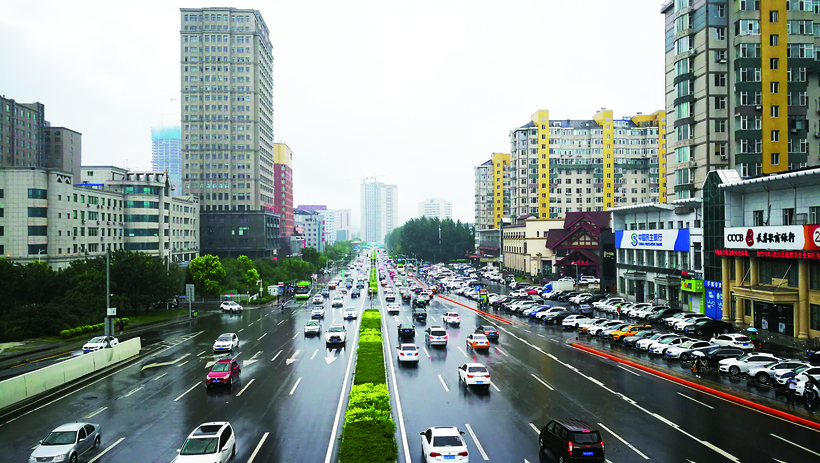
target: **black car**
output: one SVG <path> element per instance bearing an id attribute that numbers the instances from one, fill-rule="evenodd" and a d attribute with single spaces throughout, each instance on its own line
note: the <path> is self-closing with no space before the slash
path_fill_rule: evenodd
<path id="1" fill-rule="evenodd" d="M 720 360 L 739 357 L 747 353 L 747 352 L 742 349 L 734 347 L 722 347 L 718 346 L 705 351 L 702 351 L 693 353 L 694 358 L 700 358 L 704 360 L 707 366 L 714 367 L 718 366 Z"/>
<path id="2" fill-rule="evenodd" d="M 569 298 L 573 297 L 578 294 L 580 294 L 579 292 L 573 291 L 569 291 L 561 294 L 557 297 L 558 302 L 559 301 L 563 301 L 565 302 L 569 300 Z"/>
<path id="3" fill-rule="evenodd" d="M 409 291 L 405 291 L 401 293 L 401 296 L 402 302 L 411 302 L 412 296 L 410 292 Z"/>
<path id="4" fill-rule="evenodd" d="M 487 325 L 476 326 L 474 333 L 478 333 L 483 334 L 490 340 L 499 340 L 499 332 L 495 327 Z"/>
<path id="5" fill-rule="evenodd" d="M 647 321 L 651 323 L 662 323 L 663 319 L 670 317 L 674 315 L 682 312 L 682 310 L 678 308 L 667 308 L 660 310 L 656 311 L 647 317 Z"/>
<path id="6" fill-rule="evenodd" d="M 659 332 L 653 329 L 651 330 L 646 330 L 640 331 L 631 336 L 624 337 L 623 340 L 624 346 L 629 347 L 635 347 L 636 343 L 641 339 L 648 338 Z"/>
<path id="7" fill-rule="evenodd" d="M 429 298 L 425 296 L 421 295 L 420 295 L 413 299 L 412 304 L 411 304 L 413 308 L 421 308 L 426 307 L 429 303 Z"/>
<path id="8" fill-rule="evenodd" d="M 511 301 L 512 299 L 508 296 L 503 296 L 498 298 L 491 304 L 494 309 L 498 309 L 504 304 Z"/>
<path id="9" fill-rule="evenodd" d="M 820 348 L 814 348 L 812 349 L 808 349 L 806 353 L 807 359 L 808 357 L 809 362 L 814 363 L 820 363 Z"/>
<path id="10" fill-rule="evenodd" d="M 427 314 L 425 309 L 421 307 L 414 307 L 412 315 L 413 318 L 423 322 L 426 321 L 427 315 Z"/>
<path id="11" fill-rule="evenodd" d="M 712 336 L 716 334 L 726 334 L 734 332 L 735 330 L 732 324 L 721 320 L 711 319 L 707 319 L 705 320 L 701 320 L 692 325 L 688 325 L 684 327 L 684 333 L 689 334 L 695 334 L 699 336 Z"/>
<path id="12" fill-rule="evenodd" d="M 568 316 L 573 314 L 572 312 L 564 310 L 560 311 L 554 312 L 546 316 L 542 319 L 544 323 L 552 325 L 559 324 Z"/>
<path id="13" fill-rule="evenodd" d="M 551 420 L 540 432 L 539 437 L 540 459 L 544 461 L 579 462 L 588 462 L 601 463 L 605 462 L 604 445 L 600 433 L 593 427 L 584 421 L 572 419 Z"/>
<path id="14" fill-rule="evenodd" d="M 354 288 L 351 292 L 351 298 L 355 298 L 360 297 L 361 293 L 359 288 Z"/>
<path id="15" fill-rule="evenodd" d="M 406 337 L 415 337 L 415 329 L 413 325 L 407 323 L 398 325 L 398 334 L 399 338 Z"/>
<path id="16" fill-rule="evenodd" d="M 321 294 L 325 299 L 329 298 L 329 291 L 327 288 L 323 288 L 325 289 L 322 289 Z"/>

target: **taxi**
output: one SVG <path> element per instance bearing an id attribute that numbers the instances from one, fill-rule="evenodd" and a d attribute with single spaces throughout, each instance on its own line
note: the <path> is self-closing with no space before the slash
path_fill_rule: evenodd
<path id="1" fill-rule="evenodd" d="M 612 332 L 610 336 L 613 341 L 621 341 L 623 338 L 635 335 L 638 332 L 644 330 L 650 329 L 653 327 L 650 325 L 630 325 L 624 329 Z"/>
<path id="2" fill-rule="evenodd" d="M 483 334 L 475 333 L 476 334 L 471 334 L 467 337 L 466 342 L 467 347 L 474 349 L 490 349 L 490 343 L 487 337 Z"/>

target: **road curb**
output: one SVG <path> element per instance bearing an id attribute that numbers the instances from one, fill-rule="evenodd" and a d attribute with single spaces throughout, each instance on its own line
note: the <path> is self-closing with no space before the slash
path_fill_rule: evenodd
<path id="1" fill-rule="evenodd" d="M 724 399 L 753 409 L 773 415 L 786 420 L 795 422 L 820 431 L 820 423 L 769 407 L 728 393 L 671 375 L 619 357 L 576 343 L 570 343 L 572 347 L 615 361 L 663 378 L 671 381 Z"/>

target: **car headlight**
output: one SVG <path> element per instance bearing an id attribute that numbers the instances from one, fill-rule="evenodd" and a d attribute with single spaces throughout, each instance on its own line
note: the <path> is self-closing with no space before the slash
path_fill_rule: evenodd
<path id="1" fill-rule="evenodd" d="M 29 461 L 30 462 L 36 462 L 36 457 L 32 456 L 30 456 Z"/>
<path id="2" fill-rule="evenodd" d="M 64 454 L 59 454 L 61 455 L 54 456 L 52 460 L 53 461 L 63 461 L 66 459 L 66 455 Z"/>

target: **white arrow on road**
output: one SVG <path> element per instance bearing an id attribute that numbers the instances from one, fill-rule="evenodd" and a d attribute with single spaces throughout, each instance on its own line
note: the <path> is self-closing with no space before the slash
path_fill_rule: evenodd
<path id="1" fill-rule="evenodd" d="M 286 364 L 289 365 L 296 361 L 296 358 L 300 352 L 300 350 L 296 350 L 292 356 L 291 358 L 286 359 Z"/>
<path id="2" fill-rule="evenodd" d="M 173 361 L 169 362 L 156 363 L 143 366 L 141 370 L 141 371 L 146 369 L 148 368 L 173 365 L 179 362 L 191 354 L 186 353 L 177 359 Z"/>
<path id="3" fill-rule="evenodd" d="M 244 360 L 242 366 L 245 367 L 258 361 L 258 357 L 263 353 L 262 351 L 258 351 L 254 356 L 247 360 Z"/>
<path id="4" fill-rule="evenodd" d="M 326 363 L 329 364 L 336 360 L 336 353 L 338 353 L 338 348 L 336 349 L 328 349 L 328 354 L 325 359 Z"/>

